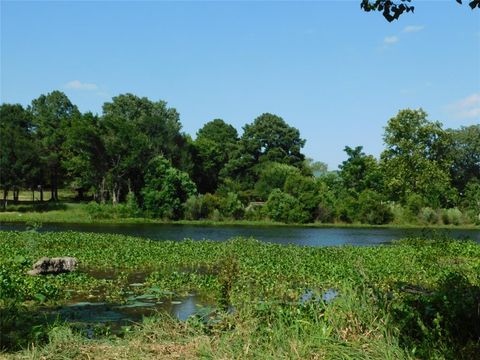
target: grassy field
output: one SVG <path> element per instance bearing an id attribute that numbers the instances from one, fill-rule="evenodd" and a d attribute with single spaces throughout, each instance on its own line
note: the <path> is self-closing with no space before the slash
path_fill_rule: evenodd
<path id="1" fill-rule="evenodd" d="M 478 311 L 480 295 L 480 245 L 472 242 L 437 239 L 407 239 L 388 246 L 366 247 L 333 247 L 317 248 L 276 245 L 240 238 L 221 243 L 208 241 L 156 242 L 127 236 L 68 232 L 62 233 L 30 233 L 0 232 L 0 296 L 3 357 L 15 359 L 89 359 L 211 358 L 226 359 L 416 359 L 474 359 L 480 352 L 480 315 Z M 178 294 L 193 292 L 207 296 L 216 304 L 215 316 L 207 322 L 195 316 L 183 323 L 161 314 L 148 319 L 120 335 L 106 334 L 93 340 L 67 324 L 46 324 L 33 322 L 38 306 L 61 305 L 67 301 L 72 292 L 89 294 L 101 288 L 100 302 L 126 302 L 129 275 L 141 271 L 146 274 L 145 286 L 134 290 L 140 295 L 153 288 Z M 81 264 L 79 272 L 56 276 L 32 277 L 25 274 L 33 262 L 43 256 L 76 256 Z M 98 272 L 112 270 L 115 276 L 102 279 L 91 275 L 93 270 Z M 339 295 L 331 301 L 324 301 L 321 295 L 333 288 Z"/>

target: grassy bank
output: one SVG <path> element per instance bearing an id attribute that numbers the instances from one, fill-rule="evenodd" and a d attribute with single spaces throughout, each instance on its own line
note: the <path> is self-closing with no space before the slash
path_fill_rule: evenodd
<path id="1" fill-rule="evenodd" d="M 289 224 L 266 220 L 239 220 L 227 219 L 219 221 L 209 220 L 184 220 L 174 221 L 142 217 L 130 217 L 120 214 L 112 213 L 108 215 L 99 215 L 88 211 L 88 204 L 80 203 L 58 202 L 60 203 L 39 203 L 35 205 L 30 204 L 24 205 L 10 205 L 6 211 L 0 212 L 0 223 L 27 223 L 31 224 L 52 223 L 101 224 L 147 224 L 151 223 L 220 226 L 226 225 L 245 226 L 289 226 L 323 228 L 321 227 L 356 228 L 424 228 L 451 229 L 455 228 L 462 229 L 480 229 L 480 225 L 468 224 L 455 225 L 451 224 L 405 223 L 393 223 L 382 225 L 375 225 L 359 223 L 327 223 Z"/>
<path id="2" fill-rule="evenodd" d="M 366 247 L 337 247 L 315 248 L 273 245 L 241 238 L 222 243 L 205 241 L 157 242 L 117 235 L 73 233 L 0 232 L 0 287 L 2 344 L 7 358 L 79 358 L 199 358 L 338 358 L 372 359 L 445 358 L 474 358 L 480 351 L 480 317 L 478 310 L 480 295 L 480 244 L 445 239 L 413 239 L 401 241 L 390 246 Z M 93 340 L 85 338 L 82 332 L 68 325 L 36 322 L 37 307 L 64 304 L 73 293 L 97 294 L 96 301 L 125 301 L 131 275 L 140 272 L 145 273 L 144 286 L 135 290 L 139 296 L 148 289 L 161 289 L 164 293 L 203 293 L 218 305 L 211 321 L 194 317 L 185 322 L 177 321 L 160 314 L 118 335 L 104 335 Z M 56 276 L 31 277 L 24 274 L 34 261 L 43 256 L 68 256 L 76 256 L 81 264 L 78 272 Z M 329 302 L 321 299 L 328 289 L 334 289 L 339 295 Z M 103 273 L 114 274 L 104 278 L 97 276 Z"/>

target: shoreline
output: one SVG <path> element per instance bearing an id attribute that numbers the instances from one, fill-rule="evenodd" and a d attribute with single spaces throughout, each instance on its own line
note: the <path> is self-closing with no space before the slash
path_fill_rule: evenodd
<path id="1" fill-rule="evenodd" d="M 12 219 L 10 216 L 3 220 L 0 212 L 0 231 L 2 225 L 35 225 L 35 223 L 44 224 L 100 225 L 175 225 L 204 226 L 215 227 L 232 226 L 245 227 L 249 226 L 260 227 L 284 227 L 307 228 L 350 228 L 373 229 L 417 229 L 440 230 L 480 230 L 480 225 L 454 225 L 410 224 L 389 224 L 377 225 L 357 223 L 310 223 L 306 224 L 292 223 L 284 223 L 264 221 L 228 220 L 223 221 L 203 220 L 188 220 L 168 221 L 156 219 L 142 218 L 102 219 L 53 219 L 46 216 L 44 219 L 31 218 L 26 214 L 25 219 Z M 19 218 L 24 214 L 15 212 L 9 214 L 17 214 Z"/>

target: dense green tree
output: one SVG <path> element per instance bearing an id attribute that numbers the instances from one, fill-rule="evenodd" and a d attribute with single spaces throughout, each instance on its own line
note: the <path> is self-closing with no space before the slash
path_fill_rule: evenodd
<path id="1" fill-rule="evenodd" d="M 195 165 L 194 178 L 200 192 L 205 193 L 209 192 L 212 193 L 216 191 L 218 186 L 220 172 L 228 161 L 238 139 L 238 134 L 236 129 L 232 126 L 220 119 L 216 119 L 207 123 L 198 131 L 196 139 L 194 143 L 195 155 L 194 154 Z"/>
<path id="2" fill-rule="evenodd" d="M 480 179 L 479 179 L 469 182 L 465 188 L 465 196 L 463 200 L 463 205 L 466 209 L 472 213 L 472 217 L 475 223 L 480 223 Z"/>
<path id="3" fill-rule="evenodd" d="M 260 200 L 266 200 L 271 192 L 275 189 L 280 189 L 281 191 L 284 187 L 287 179 L 290 175 L 299 174 L 300 176 L 300 170 L 295 167 L 290 165 L 273 162 L 271 163 L 264 163 L 260 171 L 259 179 L 255 185 L 255 193 L 256 197 Z"/>
<path id="4" fill-rule="evenodd" d="M 397 116 L 389 120 L 385 130 L 384 139 L 386 147 L 381 156 L 382 168 L 385 178 L 385 187 L 390 199 L 405 203 L 411 194 L 418 194 L 428 203 L 436 207 L 448 204 L 452 196 L 449 173 L 450 163 L 448 159 L 448 149 L 450 145 L 450 138 L 439 122 L 432 122 L 427 120 L 427 114 L 422 110 L 412 110 L 408 109 L 399 111 Z"/>
<path id="5" fill-rule="evenodd" d="M 96 198 L 102 202 L 105 194 L 101 192 L 102 182 L 108 169 L 105 148 L 102 139 L 102 130 L 100 127 L 99 118 L 91 113 L 87 113 L 74 119 L 73 120 L 67 134 L 63 149 L 65 156 L 63 164 L 71 181 L 71 186 L 79 192 L 79 200 L 83 199 L 84 191 L 93 190 Z"/>
<path id="6" fill-rule="evenodd" d="M 309 214 L 303 210 L 300 201 L 293 196 L 278 189 L 274 189 L 271 193 L 265 205 L 265 211 L 270 218 L 275 221 L 289 223 L 302 223 L 307 222 L 309 218 Z"/>
<path id="7" fill-rule="evenodd" d="M 152 216 L 177 220 L 183 217 L 184 209 L 184 204 L 190 197 L 196 193 L 196 187 L 187 174 L 173 167 L 169 161 L 161 156 L 157 156 L 148 163 L 145 179 L 145 185 L 142 190 L 142 194 L 144 199 L 144 207 Z"/>
<path id="8" fill-rule="evenodd" d="M 233 192 L 228 192 L 225 197 L 220 200 L 220 211 L 222 216 L 226 218 L 235 219 L 239 219 L 243 216 L 244 212 L 244 207 L 242 203 L 239 198 L 238 194 Z"/>
<path id="9" fill-rule="evenodd" d="M 51 189 L 51 200 L 58 200 L 58 189 L 65 177 L 65 172 L 61 162 L 64 160 L 63 147 L 69 129 L 73 120 L 79 117 L 80 113 L 78 109 L 69 99 L 65 94 L 59 91 L 54 91 L 33 100 L 29 109 L 33 116 L 34 133 L 39 144 L 39 153 L 42 165 L 49 180 L 49 184 Z"/>
<path id="10" fill-rule="evenodd" d="M 283 191 L 290 194 L 300 202 L 300 207 L 303 212 L 307 216 L 306 221 L 312 221 L 318 218 L 319 214 L 319 206 L 322 200 L 321 187 L 316 179 L 312 176 L 304 176 L 298 173 L 293 173 L 288 176 L 285 182 Z"/>
<path id="11" fill-rule="evenodd" d="M 347 160 L 343 161 L 339 168 L 339 175 L 342 180 L 344 188 L 353 193 L 358 194 L 367 189 L 378 191 L 382 191 L 383 182 L 382 175 L 376 159 L 371 155 L 367 155 L 362 151 L 363 147 L 359 146 L 353 148 L 346 146 L 344 150 L 348 156 Z"/>
<path id="12" fill-rule="evenodd" d="M 244 131 L 232 158 L 227 164 L 223 172 L 224 176 L 240 179 L 243 183 L 245 187 L 252 188 L 258 177 L 258 171 L 255 169 L 266 162 L 276 162 L 294 166 L 303 169 L 304 155 L 300 152 L 306 141 L 300 137 L 299 130 L 288 125 L 282 118 L 272 114 L 264 113 L 255 119 L 253 123 L 244 126 Z"/>
<path id="13" fill-rule="evenodd" d="M 33 127 L 31 114 L 18 104 L 1 104 L 0 110 L 0 185 L 3 190 L 4 203 L 10 190 L 14 190 L 14 199 L 17 200 L 20 187 L 26 187 L 34 190 L 37 184 L 40 183 L 41 170 L 38 161 L 37 150 L 35 140 L 32 132 Z"/>
<path id="14" fill-rule="evenodd" d="M 462 127 L 457 130 L 448 130 L 453 142 L 453 143 L 450 149 L 452 164 L 450 172 L 453 184 L 458 190 L 459 192 L 463 194 L 466 186 L 470 181 L 480 180 L 480 125 L 477 124 L 466 127 Z"/>
<path id="15" fill-rule="evenodd" d="M 384 224 L 388 223 L 393 220 L 393 215 L 389 207 L 386 203 L 385 198 L 380 194 L 370 189 L 366 189 L 360 193 L 358 197 L 356 209 L 355 219 L 363 223 L 373 224 L 377 225 Z"/>
<path id="16" fill-rule="evenodd" d="M 144 164 L 157 155 L 161 155 L 172 162 L 174 166 L 182 167 L 192 163 L 188 158 L 187 141 L 186 137 L 180 133 L 181 126 L 178 114 L 175 109 L 169 109 L 163 101 L 153 102 L 145 97 L 141 98 L 131 94 L 124 94 L 113 98 L 111 102 L 105 103 L 103 107 L 103 116 L 101 120 L 102 138 L 105 148 L 107 166 L 108 170 L 104 180 L 112 197 L 112 203 L 118 203 L 131 189 L 137 197 L 141 195 L 140 191 L 144 184 Z"/>

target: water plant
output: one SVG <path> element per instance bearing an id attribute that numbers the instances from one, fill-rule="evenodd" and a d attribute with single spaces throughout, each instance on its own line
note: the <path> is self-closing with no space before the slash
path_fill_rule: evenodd
<path id="1" fill-rule="evenodd" d="M 318 248 L 276 245 L 238 237 L 225 242 L 197 241 L 154 241 L 119 235 L 68 232 L 56 233 L 31 232 L 0 232 L 0 307 L 6 321 L 2 321 L 2 333 L 9 334 L 9 343 L 2 343 L 2 349 L 12 351 L 26 346 L 25 341 L 15 344 L 14 322 L 21 318 L 34 318 L 40 307 L 66 304 L 75 293 L 91 296 L 97 301 L 131 304 L 133 300 L 142 301 L 193 292 L 202 293 L 219 304 L 207 318 L 192 319 L 179 326 L 182 330 L 168 338 L 169 342 L 195 342 L 194 352 L 196 356 L 217 354 L 221 358 L 286 358 L 293 354 L 299 358 L 307 358 L 314 354 L 328 358 L 331 351 L 336 351 L 339 357 L 366 358 L 457 358 L 462 354 L 474 354 L 479 351 L 480 317 L 478 310 L 480 295 L 480 246 L 474 242 L 452 240 L 445 237 L 405 239 L 386 246 L 366 247 L 328 247 Z M 80 262 L 80 270 L 74 273 L 41 277 L 29 277 L 25 272 L 40 256 L 76 256 Z M 43 351 L 59 354 L 63 340 L 34 335 L 51 331 L 51 325 L 37 321 L 24 321 L 22 336 L 28 343 L 47 344 Z M 130 328 L 128 337 L 100 346 L 130 346 L 131 336 L 148 348 L 150 332 L 166 334 L 165 321 L 154 321 Z M 330 289 L 335 289 L 336 297 L 326 302 L 322 295 Z M 74 330 L 68 341 L 76 345 L 83 343 Z M 89 345 L 90 356 L 97 351 Z"/>

